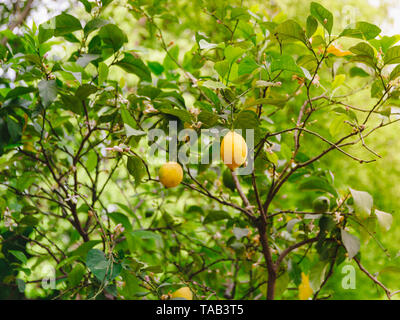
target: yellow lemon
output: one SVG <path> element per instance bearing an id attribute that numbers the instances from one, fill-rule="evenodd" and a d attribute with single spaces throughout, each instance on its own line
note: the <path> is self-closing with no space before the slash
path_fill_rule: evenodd
<path id="1" fill-rule="evenodd" d="M 183 172 L 182 168 L 178 163 L 174 162 L 168 162 L 164 164 L 160 167 L 159 174 L 159 178 L 160 182 L 167 188 L 170 188 L 178 186 L 181 182 L 183 178 Z"/>
<path id="2" fill-rule="evenodd" d="M 239 167 L 246 161 L 247 155 L 247 145 L 243 137 L 239 134 L 233 131 L 228 132 L 222 140 L 221 147 L 221 157 L 223 161 L 232 171 Z"/>
<path id="3" fill-rule="evenodd" d="M 192 300 L 193 298 L 192 292 L 191 291 L 189 287 L 183 287 L 172 293 L 172 298 L 183 298 L 187 300 Z"/>
<path id="4" fill-rule="evenodd" d="M 299 286 L 299 299 L 302 300 L 308 300 L 311 296 L 313 292 L 312 288 L 311 288 L 309 280 L 309 276 L 305 275 L 302 271 L 301 278 L 302 276 L 302 281 L 300 285 Z"/>

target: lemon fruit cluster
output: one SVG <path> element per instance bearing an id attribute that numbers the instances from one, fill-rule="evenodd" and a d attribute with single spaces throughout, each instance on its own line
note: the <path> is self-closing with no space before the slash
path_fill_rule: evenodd
<path id="1" fill-rule="evenodd" d="M 239 167 L 244 164 L 247 158 L 247 145 L 243 137 L 239 134 L 233 131 L 229 131 L 223 138 L 220 148 L 221 158 L 225 165 L 232 171 L 236 170 Z M 160 167 L 159 174 L 159 180 L 165 188 L 172 188 L 178 186 L 182 182 L 183 176 L 183 171 L 181 165 L 176 162 L 167 162 Z M 224 173 L 224 184 L 228 184 L 231 189 L 235 188 L 232 180 L 231 182 L 231 177 L 228 178 L 227 172 Z"/>
<path id="2" fill-rule="evenodd" d="M 167 188 L 172 188 L 178 186 L 181 182 L 183 178 L 183 172 L 182 168 L 179 163 L 173 162 L 168 162 L 164 164 L 160 167 L 159 174 L 159 179 L 162 184 Z"/>
<path id="3" fill-rule="evenodd" d="M 224 163 L 229 169 L 233 171 L 245 163 L 247 156 L 247 145 L 243 137 L 239 134 L 233 131 L 229 131 L 225 136 L 222 141 L 221 146 L 221 157 Z"/>

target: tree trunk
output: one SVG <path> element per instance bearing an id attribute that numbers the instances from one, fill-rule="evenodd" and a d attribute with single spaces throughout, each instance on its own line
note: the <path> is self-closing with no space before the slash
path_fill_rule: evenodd
<path id="1" fill-rule="evenodd" d="M 276 269 L 275 265 L 273 261 L 268 241 L 268 237 L 267 233 L 266 222 L 261 219 L 258 225 L 258 229 L 262 246 L 264 258 L 266 262 L 267 266 L 268 273 L 267 296 L 267 300 L 273 300 L 275 295 L 276 273 Z"/>

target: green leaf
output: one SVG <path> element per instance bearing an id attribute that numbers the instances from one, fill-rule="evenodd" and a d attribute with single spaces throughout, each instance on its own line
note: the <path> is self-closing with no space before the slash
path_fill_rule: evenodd
<path id="1" fill-rule="evenodd" d="M 178 61 L 179 51 L 179 47 L 176 45 L 171 48 L 168 51 L 169 54 L 166 54 L 166 55 L 163 62 L 163 67 L 167 70 L 174 70 L 178 68 L 178 66 L 175 61 Z"/>
<path id="2" fill-rule="evenodd" d="M 377 79 L 372 83 L 371 90 L 371 97 L 376 98 L 380 98 L 382 95 L 385 89 L 383 86 L 382 82 Z"/>
<path id="3" fill-rule="evenodd" d="M 253 72 L 255 70 L 259 68 L 259 66 L 254 59 L 255 58 L 250 57 L 246 57 L 239 63 L 238 68 L 238 75 L 240 76 L 245 74 L 249 74 Z"/>
<path id="4" fill-rule="evenodd" d="M 219 119 L 218 115 L 217 114 L 206 110 L 202 110 L 198 116 L 198 120 L 202 122 L 205 126 L 210 127 L 216 125 Z"/>
<path id="5" fill-rule="evenodd" d="M 357 237 L 350 234 L 346 231 L 343 229 L 341 229 L 341 237 L 343 244 L 346 249 L 348 253 L 349 259 L 351 259 L 359 252 L 360 248 L 360 241 Z"/>
<path id="6" fill-rule="evenodd" d="M 393 217 L 391 214 L 375 209 L 375 211 L 374 212 L 377 218 L 377 220 L 379 224 L 383 230 L 388 231 L 391 227 L 393 221 Z"/>
<path id="7" fill-rule="evenodd" d="M 237 47 L 230 45 L 224 49 L 224 51 L 225 59 L 230 63 L 234 62 L 244 54 L 246 50 L 242 49 L 241 47 Z"/>
<path id="8" fill-rule="evenodd" d="M 158 234 L 154 232 L 146 230 L 135 230 L 129 234 L 133 235 L 132 236 L 140 239 L 147 240 L 153 240 L 157 242 L 161 242 L 162 240 L 161 236 Z"/>
<path id="9" fill-rule="evenodd" d="M 80 263 L 78 263 L 72 270 L 68 275 L 68 280 L 69 284 L 71 287 L 75 287 L 79 285 L 82 280 L 85 273 L 85 267 Z"/>
<path id="10" fill-rule="evenodd" d="M 84 30 L 85 37 L 86 37 L 92 32 L 110 23 L 109 22 L 109 21 L 103 19 L 97 18 L 93 18 L 95 19 L 91 20 L 85 25 Z"/>
<path id="11" fill-rule="evenodd" d="M 350 48 L 349 50 L 353 53 L 357 55 L 366 56 L 372 59 L 374 59 L 375 58 L 374 49 L 368 44 L 364 42 L 361 42 L 356 45 Z"/>
<path id="12" fill-rule="evenodd" d="M 14 250 L 9 250 L 8 252 L 15 256 L 18 260 L 24 264 L 26 264 L 28 260 L 24 253 L 20 251 Z"/>
<path id="13" fill-rule="evenodd" d="M 127 166 L 128 172 L 134 177 L 135 181 L 136 184 L 140 184 L 143 177 L 145 176 L 146 172 L 146 168 L 144 164 L 140 158 L 136 156 L 130 156 L 129 158 L 128 156 Z"/>
<path id="14" fill-rule="evenodd" d="M 246 20 L 246 21 L 250 19 L 250 14 L 249 14 L 247 9 L 239 7 L 234 7 L 236 8 L 232 8 L 231 12 L 231 16 L 230 19 L 233 20 Z"/>
<path id="15" fill-rule="evenodd" d="M 392 71 L 390 75 L 390 80 L 394 80 L 400 76 L 400 65 L 397 65 Z"/>
<path id="16" fill-rule="evenodd" d="M 9 99 L 13 99 L 26 94 L 33 92 L 34 92 L 37 90 L 33 87 L 15 87 L 15 88 L 9 91 L 8 92 L 5 98 L 6 100 Z"/>
<path id="17" fill-rule="evenodd" d="M 355 213 L 365 218 L 365 217 L 370 216 L 372 207 L 373 205 L 373 200 L 372 196 L 368 193 L 363 191 L 357 191 L 350 188 L 350 190 L 352 197 L 354 201 L 354 205 Z"/>
<path id="18" fill-rule="evenodd" d="M 121 293 L 122 293 L 124 297 L 129 298 L 135 298 L 137 293 L 140 291 L 141 287 L 139 286 L 139 282 L 136 276 L 133 275 L 130 271 L 126 270 L 122 270 L 121 275 L 125 284 L 123 288 Z"/>
<path id="19" fill-rule="evenodd" d="M 63 103 L 66 110 L 69 110 L 79 115 L 81 115 L 83 110 L 83 105 L 81 100 L 75 96 L 70 95 L 66 95 L 62 94 L 61 97 L 61 99 Z"/>
<path id="20" fill-rule="evenodd" d="M 375 60 L 368 56 L 356 55 L 357 56 L 352 56 L 350 59 L 351 62 L 360 62 L 365 64 L 370 67 L 375 68 Z"/>
<path id="21" fill-rule="evenodd" d="M 102 8 L 104 8 L 110 4 L 110 2 L 111 4 L 113 0 L 101 0 L 102 6 Z"/>
<path id="22" fill-rule="evenodd" d="M 312 2 L 310 6 L 310 11 L 311 13 L 320 23 L 328 32 L 330 34 L 331 34 L 333 25 L 333 14 L 328 10 L 321 5 L 315 2 Z"/>
<path id="23" fill-rule="evenodd" d="M 276 27 L 275 32 L 280 39 L 283 40 L 298 40 L 304 43 L 306 43 L 306 36 L 303 30 L 303 29 L 296 21 L 292 20 L 287 20 Z"/>
<path id="24" fill-rule="evenodd" d="M 56 269 L 57 270 L 58 270 L 63 267 L 70 264 L 75 261 L 79 259 L 79 256 L 72 256 L 70 257 L 69 257 L 60 261 L 61 262 L 57 264 Z"/>
<path id="25" fill-rule="evenodd" d="M 369 40 L 373 39 L 381 33 L 381 29 L 375 25 L 367 22 L 357 22 L 356 24 L 348 25 L 350 26 L 346 27 L 340 35 L 342 37 L 348 37 L 360 39 Z"/>
<path id="26" fill-rule="evenodd" d="M 81 30 L 82 28 L 81 24 L 79 20 L 73 16 L 66 13 L 63 13 L 55 17 L 55 26 L 54 35 L 57 36 L 62 36 L 78 30 Z"/>
<path id="27" fill-rule="evenodd" d="M 282 295 L 286 290 L 290 282 L 289 272 L 286 272 L 281 275 L 280 275 L 276 281 L 275 295 L 278 297 Z"/>
<path id="28" fill-rule="evenodd" d="M 279 71 L 284 70 L 293 72 L 302 75 L 304 74 L 302 70 L 295 62 L 292 56 L 286 55 L 282 55 L 272 61 L 271 64 L 270 68 L 271 72 Z"/>
<path id="29" fill-rule="evenodd" d="M 213 67 L 217 73 L 221 76 L 222 79 L 224 79 L 227 74 L 229 70 L 229 65 L 230 67 L 229 61 L 225 60 L 223 60 L 215 63 Z"/>
<path id="30" fill-rule="evenodd" d="M 385 54 L 384 61 L 386 65 L 395 64 L 400 63 L 400 46 L 396 46 L 388 49 L 387 53 Z"/>
<path id="31" fill-rule="evenodd" d="M 98 54 L 81 54 L 83 55 L 79 57 L 76 62 L 79 65 L 84 68 L 91 62 L 100 58 L 100 55 Z"/>
<path id="32" fill-rule="evenodd" d="M 381 49 L 384 54 L 386 54 L 388 49 L 395 44 L 400 40 L 400 35 L 395 35 L 390 37 L 388 36 L 384 36 L 379 39 L 373 39 L 369 41 L 376 49 L 376 50 L 380 50 Z"/>
<path id="33" fill-rule="evenodd" d="M 325 278 L 325 275 L 329 265 L 330 264 L 324 261 L 319 261 L 311 268 L 310 273 L 310 285 L 314 292 L 315 292 L 320 289 L 320 287 L 323 282 Z"/>
<path id="34" fill-rule="evenodd" d="M 31 215 L 26 215 L 19 223 L 20 225 L 31 226 L 31 227 L 34 226 L 38 225 L 39 221 L 40 220 L 36 218 Z"/>
<path id="35" fill-rule="evenodd" d="M 181 121 L 190 123 L 192 121 L 192 117 L 190 113 L 187 110 L 175 109 L 168 107 L 162 107 L 158 109 L 160 110 L 160 112 L 174 116 L 181 120 Z"/>
<path id="36" fill-rule="evenodd" d="M 102 251 L 97 249 L 91 249 L 88 253 L 86 259 L 86 264 L 89 269 L 95 276 L 100 282 L 106 281 L 110 281 L 120 274 L 122 269 L 121 265 L 113 263 L 113 262 L 107 259 Z"/>
<path id="37" fill-rule="evenodd" d="M 125 124 L 129 125 L 132 130 L 136 125 L 136 122 L 130 113 L 126 108 L 124 105 L 121 105 L 120 111 L 122 120 L 124 123 Z"/>
<path id="38" fill-rule="evenodd" d="M 96 153 L 93 149 L 88 152 L 86 164 L 88 171 L 90 172 L 95 169 L 98 163 L 98 158 Z"/>
<path id="39" fill-rule="evenodd" d="M 76 97 L 81 100 L 84 100 L 92 94 L 96 93 L 98 90 L 96 86 L 89 84 L 84 84 L 80 86 L 79 86 L 75 94 Z"/>
<path id="40" fill-rule="evenodd" d="M 124 43 L 128 41 L 126 34 L 118 27 L 114 24 L 107 24 L 100 28 L 99 35 L 102 40 L 108 47 L 112 48 L 114 52 L 118 51 L 122 46 Z"/>
<path id="41" fill-rule="evenodd" d="M 318 25 L 318 23 L 316 19 L 312 16 L 308 16 L 306 24 L 306 34 L 308 38 L 311 38 L 314 34 L 317 29 Z"/>
<path id="42" fill-rule="evenodd" d="M 91 13 L 92 8 L 92 4 L 87 0 L 77 0 L 82 3 L 84 7 L 86 12 L 89 13 Z"/>
<path id="43" fill-rule="evenodd" d="M 107 215 L 117 224 L 122 224 L 123 227 L 129 232 L 133 231 L 132 225 L 128 217 L 125 215 L 119 212 L 112 212 Z"/>
<path id="44" fill-rule="evenodd" d="M 305 178 L 299 187 L 299 190 L 311 190 L 327 192 L 333 195 L 333 196 L 337 196 L 337 193 L 335 189 L 330 185 L 328 181 L 319 177 L 308 177 L 310 178 Z"/>
<path id="45" fill-rule="evenodd" d="M 45 42 L 54 36 L 55 23 L 53 19 L 40 25 L 39 28 L 38 39 L 40 44 Z"/>
<path id="46" fill-rule="evenodd" d="M 234 123 L 233 125 L 235 129 L 252 129 L 257 128 L 260 124 L 257 116 L 256 113 L 250 110 L 244 110 L 237 114 L 235 118 Z"/>
<path id="47" fill-rule="evenodd" d="M 98 66 L 98 84 L 101 85 L 107 80 L 109 72 L 109 70 L 108 66 L 104 62 L 100 62 Z"/>
<path id="48" fill-rule="evenodd" d="M 140 58 L 137 58 L 131 54 L 127 53 L 125 53 L 124 58 L 116 63 L 116 65 L 120 67 L 126 71 L 133 74 L 137 75 L 141 80 L 151 82 L 152 78 L 151 79 L 151 74 L 149 69 L 143 62 Z"/>
<path id="49" fill-rule="evenodd" d="M 38 86 L 40 98 L 42 99 L 42 103 L 44 107 L 48 107 L 57 97 L 57 85 L 55 80 L 43 80 L 39 82 Z"/>
<path id="50" fill-rule="evenodd" d="M 202 85 L 202 86 L 213 89 L 226 89 L 227 87 L 221 82 L 219 82 L 211 80 L 206 80 Z"/>
<path id="51" fill-rule="evenodd" d="M 7 126 L 8 132 L 10 136 L 10 143 L 17 143 L 20 141 L 22 134 L 22 129 L 19 123 L 17 122 L 13 119 L 9 117 L 7 117 Z"/>
<path id="52" fill-rule="evenodd" d="M 146 132 L 139 130 L 137 130 L 133 128 L 127 124 L 125 123 L 124 127 L 125 127 L 126 136 L 129 138 L 129 137 L 134 136 L 142 136 L 147 134 Z"/>
<path id="53" fill-rule="evenodd" d="M 155 61 L 148 61 L 147 64 L 150 70 L 156 75 L 161 75 L 164 71 L 164 67 L 159 62 Z"/>
<path id="54" fill-rule="evenodd" d="M 153 265 L 155 266 L 148 266 L 144 267 L 141 271 L 145 271 L 155 273 L 162 273 L 163 271 L 162 267 L 158 265 Z"/>
<path id="55" fill-rule="evenodd" d="M 76 249 L 69 253 L 68 255 L 71 256 L 78 256 L 82 258 L 86 257 L 87 253 L 96 245 L 102 242 L 100 241 L 102 240 L 92 240 L 85 242 Z"/>
<path id="56" fill-rule="evenodd" d="M 206 224 L 226 219 L 230 219 L 232 217 L 226 211 L 218 210 L 213 210 L 208 213 L 203 222 L 203 224 Z"/>
<path id="57" fill-rule="evenodd" d="M 346 79 L 346 75 L 344 74 L 339 74 L 337 75 L 336 75 L 333 82 L 332 83 L 332 89 L 335 89 L 339 87 L 344 83 Z"/>
<path id="58" fill-rule="evenodd" d="M 352 67 L 350 70 L 350 77 L 357 77 L 355 76 L 364 77 L 368 77 L 370 76 L 367 72 L 362 69 L 358 67 Z"/>

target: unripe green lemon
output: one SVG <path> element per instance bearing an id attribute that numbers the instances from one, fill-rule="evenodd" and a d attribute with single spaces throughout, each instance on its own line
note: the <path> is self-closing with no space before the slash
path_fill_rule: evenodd
<path id="1" fill-rule="evenodd" d="M 183 287 L 172 293 L 172 298 L 174 299 L 179 298 L 183 298 L 187 300 L 192 300 L 193 298 L 192 292 L 191 291 L 189 287 Z"/>
<path id="2" fill-rule="evenodd" d="M 233 131 L 229 131 L 225 136 L 222 141 L 221 146 L 221 157 L 225 165 L 233 171 L 240 166 L 245 163 L 247 156 L 247 145 L 243 137 L 239 134 Z"/>
<path id="3" fill-rule="evenodd" d="M 234 191 L 236 187 L 231 173 L 229 169 L 225 169 L 227 170 L 224 170 L 222 178 L 224 186 Z"/>
<path id="4" fill-rule="evenodd" d="M 160 167 L 159 174 L 159 179 L 162 184 L 167 188 L 172 188 L 178 186 L 181 182 L 183 178 L 183 172 L 182 168 L 179 163 L 173 162 L 168 162 L 164 164 Z"/>
<path id="5" fill-rule="evenodd" d="M 317 213 L 324 213 L 329 211 L 330 205 L 330 199 L 324 196 L 320 196 L 313 201 L 313 211 Z"/>

